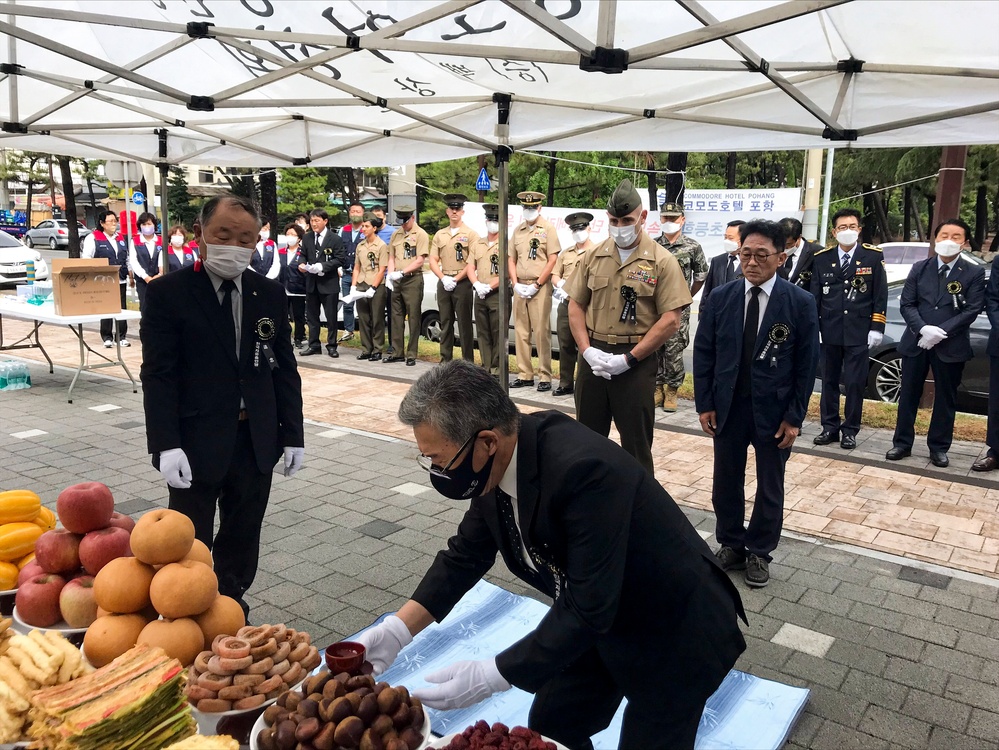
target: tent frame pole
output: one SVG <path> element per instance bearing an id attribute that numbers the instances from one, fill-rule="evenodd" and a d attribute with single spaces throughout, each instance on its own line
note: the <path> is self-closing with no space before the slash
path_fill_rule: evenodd
<path id="1" fill-rule="evenodd" d="M 499 323 L 498 345 L 500 350 L 499 365 L 499 380 L 504 393 L 509 393 L 509 339 L 510 299 L 507 293 L 509 282 L 508 260 L 509 230 L 509 177 L 508 164 L 511 153 L 509 145 L 509 120 L 512 98 L 509 94 L 496 94 L 494 100 L 497 104 L 497 126 L 496 130 L 498 146 L 494 153 L 496 162 L 498 183 L 499 235 L 498 239 L 499 257 L 498 313 Z"/>
<path id="2" fill-rule="evenodd" d="M 7 80 L 9 95 L 9 100 L 10 122 L 19 122 L 18 93 L 18 75 L 8 75 Z M 11 34 L 8 38 L 8 62 L 12 65 L 17 65 L 17 39 Z M 27 210 L 29 228 L 31 223 L 31 207 L 28 205 Z M 8 15 L 8 22 L 12 27 L 15 23 L 15 17 Z"/>
<path id="3" fill-rule="evenodd" d="M 165 274 L 168 267 L 167 255 L 171 246 L 169 242 L 168 196 L 167 189 L 169 164 L 166 162 L 168 131 L 164 129 L 157 129 L 159 152 L 158 150 L 159 160 L 157 164 L 159 172 L 161 220 L 161 254 L 160 258 L 161 268 L 161 273 Z"/>
<path id="4" fill-rule="evenodd" d="M 823 204 L 821 220 L 821 225 L 819 235 L 821 244 L 825 247 L 827 240 L 827 235 L 829 223 L 829 212 L 834 159 L 834 147 L 827 150 L 823 196 Z"/>

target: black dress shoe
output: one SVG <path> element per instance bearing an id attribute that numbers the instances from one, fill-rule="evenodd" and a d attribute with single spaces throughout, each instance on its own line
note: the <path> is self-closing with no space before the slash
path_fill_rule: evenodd
<path id="1" fill-rule="evenodd" d="M 930 460 L 933 465 L 940 468 L 945 468 L 949 466 L 949 459 L 946 452 L 930 452 Z"/>
<path id="2" fill-rule="evenodd" d="M 975 461 L 972 465 L 972 470 L 978 472 L 987 472 L 992 471 L 999 467 L 999 461 L 994 456 L 988 455 Z"/>
<path id="3" fill-rule="evenodd" d="M 356 359 L 361 360 L 366 360 L 370 359 L 372 355 L 369 353 L 362 352 L 361 354 L 357 355 Z"/>
<path id="4" fill-rule="evenodd" d="M 372 362 L 376 362 L 381 360 L 383 355 L 379 352 L 375 352 L 370 355 L 370 361 Z"/>
<path id="5" fill-rule="evenodd" d="M 339 358 L 340 355 L 336 349 L 330 349 L 332 350 L 328 350 L 328 356 L 332 358 Z"/>
<path id="6" fill-rule="evenodd" d="M 570 395 L 574 393 L 574 387 L 570 386 L 564 387 L 560 386 L 554 390 L 553 395 L 556 396 L 561 396 Z"/>
<path id="7" fill-rule="evenodd" d="M 300 356 L 307 356 L 321 354 L 322 349 L 304 349 L 299 352 Z"/>
<path id="8" fill-rule="evenodd" d="M 818 445 L 825 445 L 830 444 L 839 440 L 839 433 L 833 431 L 823 430 L 820 434 L 813 439 L 813 444 Z"/>
<path id="9" fill-rule="evenodd" d="M 389 363 L 402 362 L 405 358 L 401 356 L 388 356 L 381 360 L 385 363 Z"/>
<path id="10" fill-rule="evenodd" d="M 300 349 L 305 346 L 305 342 L 302 340 L 298 340 L 294 342 L 295 349 L 296 348 Z"/>
<path id="11" fill-rule="evenodd" d="M 415 366 L 416 362 L 415 358 L 410 358 L 406 360 L 406 366 Z"/>
<path id="12" fill-rule="evenodd" d="M 855 449 L 857 446 L 857 444 L 855 436 L 849 435 L 843 435 L 839 445 L 843 449 Z"/>
<path id="13" fill-rule="evenodd" d="M 911 456 L 911 449 L 894 447 L 886 453 L 886 460 L 896 461 Z"/>
<path id="14" fill-rule="evenodd" d="M 533 380 L 526 380 L 518 378 L 510 382 L 509 387 L 512 388 L 516 388 L 529 387 L 534 385 Z"/>
<path id="15" fill-rule="evenodd" d="M 537 387 L 537 392 L 547 392 L 552 390 L 550 382 L 540 382 Z"/>

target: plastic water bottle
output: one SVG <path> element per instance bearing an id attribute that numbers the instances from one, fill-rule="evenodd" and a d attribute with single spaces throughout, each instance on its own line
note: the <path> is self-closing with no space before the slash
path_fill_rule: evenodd
<path id="1" fill-rule="evenodd" d="M 8 362 L 0 362 L 0 391 L 4 391 L 8 390 Z"/>
<path id="2" fill-rule="evenodd" d="M 19 362 L 7 361 L 0 364 L 0 391 L 5 391 L 26 389 L 31 387 L 30 374 L 27 364 Z"/>

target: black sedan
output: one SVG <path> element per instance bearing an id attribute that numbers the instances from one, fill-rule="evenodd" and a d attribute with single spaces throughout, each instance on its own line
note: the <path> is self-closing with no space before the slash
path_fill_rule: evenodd
<path id="1" fill-rule="evenodd" d="M 898 401 L 901 379 L 901 356 L 896 349 L 906 326 L 900 311 L 900 297 L 905 281 L 897 281 L 889 284 L 886 331 L 882 343 L 870 351 L 870 368 L 866 398 L 894 403 Z M 982 311 L 970 329 L 970 338 L 974 356 L 965 366 L 961 385 L 958 392 L 958 408 L 964 412 L 986 414 L 989 384 L 989 359 L 986 348 L 991 328 L 987 315 Z"/>

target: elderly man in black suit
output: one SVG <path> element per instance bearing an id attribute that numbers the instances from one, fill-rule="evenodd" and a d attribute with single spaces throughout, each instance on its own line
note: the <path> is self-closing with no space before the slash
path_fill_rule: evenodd
<path id="1" fill-rule="evenodd" d="M 616 444 L 557 411 L 521 415 L 489 371 L 457 359 L 423 374 L 400 404 L 399 419 L 411 425 L 432 485 L 447 497 L 470 502 L 462 522 L 413 595 L 399 611 L 359 636 L 377 673 L 388 667 L 415 633 L 446 616 L 464 594 L 493 566 L 498 551 L 513 573 L 555 601 L 535 631 L 489 660 L 457 662 L 427 679 L 438 684 L 412 692 L 428 706 L 445 709 L 467 706 L 514 686 L 536 694 L 528 724 L 537 731 L 576 750 L 592 750 L 590 737 L 608 725 L 623 697 L 628 700 L 619 747 L 625 750 L 670 750 L 692 748 L 705 701 L 715 691 L 746 645 L 736 619 L 744 614 L 738 592 L 675 502 L 637 461 Z"/>
<path id="2" fill-rule="evenodd" d="M 988 417 L 986 443 L 989 449 L 986 455 L 973 463 L 972 470 L 979 472 L 992 471 L 999 467 L 999 254 L 993 260 L 991 271 L 985 294 L 985 307 L 991 326 L 987 350 L 990 360 L 990 384 L 988 406 Z"/>
<path id="3" fill-rule="evenodd" d="M 970 236 L 970 227 L 960 219 L 950 219 L 939 224 L 934 235 L 935 256 L 914 264 L 906 280 L 900 299 L 900 310 L 906 325 L 898 349 L 903 358 L 897 419 L 892 448 L 885 454 L 888 460 L 898 460 L 910 456 L 914 440 L 914 425 L 927 374 L 932 369 L 935 386 L 933 408 L 926 439 L 932 464 L 942 468 L 949 466 L 948 451 L 952 442 L 957 393 L 965 363 L 973 357 L 969 329 L 983 308 L 985 301 L 984 268 L 961 259 L 960 252 Z"/>
<path id="4" fill-rule="evenodd" d="M 320 330 L 320 306 L 325 313 L 327 324 L 327 353 L 332 358 L 338 358 L 337 343 L 337 321 L 338 303 L 341 284 L 338 272 L 346 264 L 346 251 L 341 237 L 328 227 L 328 213 L 323 209 L 314 209 L 310 214 L 311 231 L 305 237 L 302 244 L 307 258 L 298 268 L 306 272 L 306 310 L 309 332 L 309 343 L 300 353 L 303 357 L 321 353 Z"/>
<path id="5" fill-rule="evenodd" d="M 811 295 L 777 276 L 777 269 L 785 262 L 785 237 L 779 223 L 755 219 L 740 227 L 740 255 L 744 278 L 719 287 L 700 308 L 693 358 L 695 404 L 703 430 L 714 438 L 714 466 L 712 500 L 716 515 L 716 537 L 721 546 L 716 556 L 726 570 L 745 570 L 746 583 L 753 588 L 768 585 L 771 552 L 778 546 L 782 527 L 785 465 L 806 413 L 809 397 L 812 392 L 819 351 L 817 310 Z M 757 492 L 748 528 L 744 528 L 745 508 L 745 472 L 749 444 L 756 450 Z"/>
<path id="6" fill-rule="evenodd" d="M 727 224 L 724 234 L 723 246 L 725 252 L 710 259 L 708 272 L 701 290 L 701 302 L 703 303 L 713 289 L 742 276 L 742 271 L 739 262 L 738 253 L 740 245 L 739 238 L 739 227 L 747 222 L 740 220 L 733 220 Z"/>
<path id="7" fill-rule="evenodd" d="M 268 500 L 273 468 L 283 454 L 286 477 L 300 469 L 304 454 L 301 383 L 291 345 L 286 296 L 281 284 L 248 270 L 261 224 L 253 206 L 245 199 L 229 195 L 207 201 L 194 228 L 200 260 L 149 285 L 141 332 L 143 362 L 141 368 L 148 451 L 169 485 L 169 506 L 192 518 L 197 537 L 212 550 L 220 592 L 239 601 L 245 612 L 249 609 L 241 597 L 253 582 L 257 565 L 260 529 Z M 213 539 L 216 503 L 219 507 L 220 527 Z"/>

